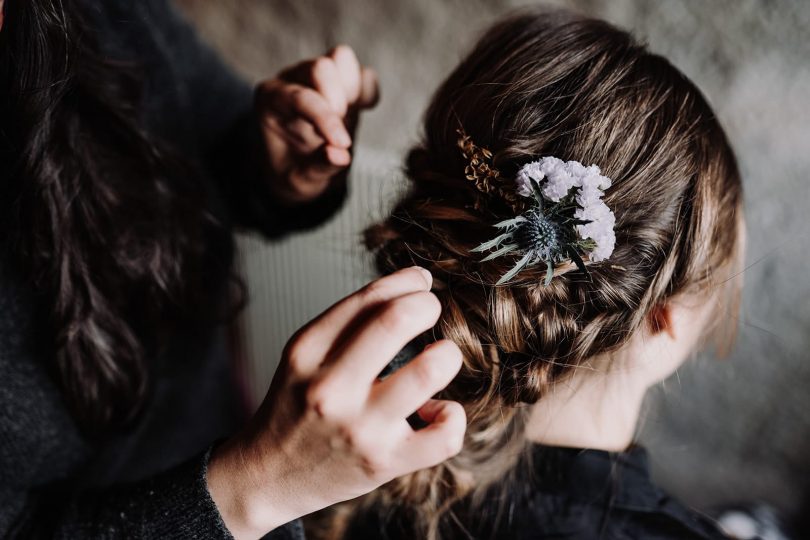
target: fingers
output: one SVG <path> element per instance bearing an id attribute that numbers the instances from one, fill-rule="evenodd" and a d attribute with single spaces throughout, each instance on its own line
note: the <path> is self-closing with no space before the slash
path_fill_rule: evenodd
<path id="1" fill-rule="evenodd" d="M 345 346 L 329 368 L 328 378 L 336 384 L 371 385 L 388 362 L 413 338 L 435 325 L 441 312 L 441 306 L 435 295 L 426 291 L 421 291 L 404 295 L 387 302 L 371 313 L 364 321 L 346 340 Z"/>
<path id="2" fill-rule="evenodd" d="M 342 83 L 342 88 L 345 94 L 348 104 L 353 104 L 357 101 L 361 94 L 361 66 L 353 50 L 349 47 L 345 45 L 338 45 L 328 53 L 328 57 L 333 61 Z"/>
<path id="3" fill-rule="evenodd" d="M 301 154 L 309 154 L 324 146 L 325 141 L 317 132 L 312 124 L 300 118 L 296 118 L 285 121 L 273 116 L 266 119 L 266 124 L 297 152 Z"/>
<path id="4" fill-rule="evenodd" d="M 269 118 L 267 122 L 268 126 L 299 154 L 311 155 L 312 159 L 304 166 L 297 170 L 298 174 L 305 175 L 312 171 L 313 175 L 327 170 L 332 176 L 351 164 L 352 154 L 346 149 L 324 144 L 324 140 L 315 130 L 312 124 L 299 118 L 282 123 L 279 119 Z"/>
<path id="5" fill-rule="evenodd" d="M 341 116 L 334 111 L 325 97 L 314 89 L 296 84 L 284 83 L 277 81 L 267 81 L 261 85 L 257 97 L 259 107 L 271 118 L 275 117 L 284 121 L 289 121 L 300 119 L 310 123 L 318 134 L 330 145 L 345 149 L 351 147 L 351 138 Z"/>
<path id="6" fill-rule="evenodd" d="M 370 68 L 361 65 L 351 47 L 344 45 L 339 45 L 330 51 L 329 56 L 334 62 L 340 75 L 349 107 L 354 107 L 362 109 L 374 107 L 379 99 L 379 87 L 376 72 Z"/>
<path id="7" fill-rule="evenodd" d="M 376 74 L 372 69 L 362 66 L 352 48 L 346 45 L 337 45 L 325 55 L 312 60 L 305 61 L 283 71 L 278 77 L 286 81 L 313 88 L 320 92 L 340 116 L 345 116 L 349 108 L 368 108 L 374 106 L 379 99 L 378 80 Z"/>
<path id="8" fill-rule="evenodd" d="M 440 340 L 427 346 L 424 351 L 403 367 L 374 387 L 370 401 L 371 406 L 377 413 L 389 418 L 404 418 L 416 411 L 434 395 L 447 386 L 462 366 L 462 353 L 452 341 Z"/>
<path id="9" fill-rule="evenodd" d="M 281 72 L 277 78 L 260 84 L 257 91 L 256 103 L 266 126 L 265 133 L 274 171 L 291 186 L 292 200 L 303 201 L 310 200 L 303 196 L 304 191 L 317 197 L 325 189 L 324 178 L 334 178 L 351 164 L 352 134 L 356 128 L 359 110 L 375 105 L 379 95 L 376 74 L 371 70 L 361 66 L 353 50 L 346 45 L 339 45 L 324 56 L 300 63 Z M 298 185 L 302 179 L 308 185 Z"/>
<path id="10" fill-rule="evenodd" d="M 311 83 L 315 90 L 321 94 L 329 104 L 333 111 L 343 118 L 346 114 L 350 102 L 355 100 L 349 98 L 349 92 L 345 75 L 338 68 L 337 62 L 332 57 L 319 57 L 312 62 L 311 69 Z M 359 86 L 359 66 L 356 75 L 351 73 L 357 80 L 354 86 Z"/>
<path id="11" fill-rule="evenodd" d="M 355 328 L 361 315 L 391 300 L 407 294 L 430 290 L 433 278 L 427 270 L 417 267 L 410 267 L 398 271 L 372 282 L 353 294 L 338 302 L 302 329 L 290 343 L 288 353 L 291 362 L 298 364 L 297 368 L 303 373 L 316 369 L 323 361 L 325 356 L 338 340 Z"/>
<path id="12" fill-rule="evenodd" d="M 399 452 L 411 467 L 411 471 L 434 466 L 459 453 L 463 446 L 466 427 L 466 414 L 463 407 L 457 402 L 441 400 L 430 400 L 418 410 L 420 417 L 430 424 L 426 427 L 415 432 L 397 448 Z"/>

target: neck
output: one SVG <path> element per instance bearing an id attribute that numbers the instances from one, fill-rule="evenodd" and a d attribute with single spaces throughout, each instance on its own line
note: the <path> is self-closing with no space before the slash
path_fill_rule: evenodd
<path id="1" fill-rule="evenodd" d="M 594 371 L 582 366 L 572 378 L 554 385 L 553 390 L 534 405 L 526 429 L 526 436 L 530 441 L 549 446 L 596 449 L 614 452 L 624 451 L 633 442 L 646 386 L 635 380 L 631 373 Z"/>

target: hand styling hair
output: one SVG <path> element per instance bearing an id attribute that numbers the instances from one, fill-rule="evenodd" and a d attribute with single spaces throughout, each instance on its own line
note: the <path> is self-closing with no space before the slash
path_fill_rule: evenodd
<path id="1" fill-rule="evenodd" d="M 141 84 L 135 74 L 137 66 L 115 65 L 103 59 L 73 0 L 28 0 L 6 3 L 5 24 L 0 35 L 0 107 L 2 111 L 2 137 L 0 141 L 4 262 L 29 280 L 42 303 L 39 314 L 48 319 L 55 361 L 52 365 L 74 416 L 87 432 L 99 432 L 121 425 L 138 412 L 148 385 L 148 359 L 159 351 L 167 335 L 194 312 L 212 313 L 214 274 L 230 268 L 231 235 L 206 212 L 203 191 L 189 167 L 166 147 L 148 136 L 140 124 L 139 95 Z M 216 260 L 208 255 L 212 244 L 218 247 Z"/>
<path id="2" fill-rule="evenodd" d="M 435 276 L 435 291 L 444 306 L 436 336 L 454 340 L 465 356 L 464 367 L 442 396 L 465 404 L 469 425 L 464 451 L 447 463 L 388 484 L 367 498 L 363 505 L 381 520 L 389 538 L 450 538 L 487 537 L 475 524 L 497 527 L 498 516 L 515 496 L 504 477 L 523 453 L 523 425 L 530 405 L 589 359 L 622 348 L 654 308 L 675 295 L 692 291 L 719 291 L 739 261 L 742 188 L 735 158 L 723 131 L 700 91 L 663 57 L 650 53 L 627 34 L 608 24 L 563 12 L 525 11 L 496 24 L 438 89 L 426 114 L 423 142 L 409 152 L 406 171 L 412 185 L 387 220 L 367 230 L 367 243 L 376 255 L 378 270 L 383 274 L 415 264 L 428 268 Z M 512 179 L 521 165 L 545 155 L 597 164 L 614 182 L 604 199 L 616 215 L 616 248 L 609 260 L 589 265 L 590 279 L 572 264 L 559 269 L 549 286 L 543 286 L 544 265 L 523 270 L 506 286 L 494 286 L 515 262 L 507 257 L 484 262 L 470 250 L 493 235 L 492 224 L 515 216 L 509 205 L 494 192 L 482 193 L 464 174 L 466 162 L 457 145 L 459 127 L 478 145 L 492 150 L 495 168 Z M 501 506 L 479 504 L 488 488 L 502 488 Z"/>

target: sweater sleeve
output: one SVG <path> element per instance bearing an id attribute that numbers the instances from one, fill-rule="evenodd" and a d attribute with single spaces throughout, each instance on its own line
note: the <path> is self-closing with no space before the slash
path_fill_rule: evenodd
<path id="1" fill-rule="evenodd" d="M 160 475 L 135 484 L 116 486 L 102 490 L 76 492 L 68 485 L 57 483 L 36 487 L 24 493 L 7 484 L 1 488 L 0 502 L 4 528 L 0 532 L 4 538 L 140 538 L 144 539 L 193 538 L 232 539 L 208 493 L 205 480 L 206 453 Z M 17 506 L 17 512 L 12 514 L 9 509 Z M 19 504 L 19 499 L 25 499 L 24 505 Z"/>
<path id="2" fill-rule="evenodd" d="M 280 203 L 269 188 L 268 161 L 258 121 L 253 108 L 253 88 L 234 73 L 210 47 L 203 43 L 190 24 L 165 0 L 149 0 L 138 2 L 106 0 L 116 5 L 117 13 L 104 22 L 112 26 L 120 26 L 126 35 L 122 51 L 124 55 L 138 55 L 137 61 L 147 64 L 146 94 L 150 124 L 154 126 L 172 142 L 181 141 L 186 148 L 200 156 L 199 160 L 213 178 L 233 224 L 238 227 L 257 230 L 272 239 L 291 231 L 315 227 L 333 215 L 342 205 L 346 196 L 346 181 L 339 181 L 321 197 L 309 203 L 291 208 Z M 193 145 L 186 142 L 193 137 Z"/>
<path id="3" fill-rule="evenodd" d="M 158 474 L 130 483 L 101 484 L 94 488 L 87 479 L 94 464 L 96 446 L 81 435 L 63 403 L 59 389 L 47 370 L 46 349 L 40 345 L 42 329 L 32 316 L 33 294 L 0 265 L 0 538 L 53 538 L 66 539 L 105 538 L 182 539 L 187 538 L 232 539 L 207 489 L 206 472 L 209 451 L 202 450 L 195 456 Z M 304 538 L 298 521 L 275 530 L 267 538 L 280 539 Z"/>
<path id="4" fill-rule="evenodd" d="M 231 538 L 207 490 L 205 478 L 207 453 L 202 453 L 192 459 L 161 474 L 137 483 L 94 490 L 82 486 L 83 472 L 92 463 L 93 445 L 82 436 L 64 406 L 58 388 L 49 375 L 40 336 L 41 330 L 32 314 L 32 293 L 5 270 L 0 269 L 0 413 L 0 538 L 194 538 Z"/>

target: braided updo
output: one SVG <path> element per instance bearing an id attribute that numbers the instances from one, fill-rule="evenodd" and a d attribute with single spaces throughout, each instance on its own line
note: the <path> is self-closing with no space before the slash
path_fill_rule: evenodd
<path id="1" fill-rule="evenodd" d="M 602 21 L 583 18 L 564 12 L 526 11 L 497 23 L 437 90 L 425 117 L 423 142 L 410 151 L 405 169 L 412 185 L 385 221 L 368 229 L 366 239 L 382 274 L 416 264 L 433 272 L 436 292 L 444 307 L 436 333 L 459 344 L 466 362 L 443 396 L 466 405 L 470 423 L 464 452 L 452 462 L 393 483 L 375 496 L 376 504 L 407 504 L 409 534 L 454 536 L 443 517 L 449 501 L 484 483 L 480 470 L 507 453 L 502 450 L 519 437 L 524 415 L 519 404 L 534 403 L 587 359 L 622 348 L 654 308 L 680 293 L 715 290 L 731 273 L 740 248 L 742 189 L 735 158 L 722 129 L 700 91 L 663 57 L 652 54 L 627 34 Z M 516 262 L 508 257 L 483 262 L 470 250 L 493 235 L 492 224 L 515 216 L 512 206 L 495 191 L 485 192 L 463 174 L 468 163 L 457 146 L 459 127 L 478 145 L 492 151 L 494 164 L 504 177 L 513 178 L 520 166 L 543 155 L 596 164 L 614 181 L 604 200 L 616 215 L 616 248 L 609 260 L 589 265 L 590 279 L 572 264 L 560 267 L 549 286 L 543 286 L 544 267 L 524 269 L 506 286 L 494 285 Z"/>

